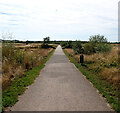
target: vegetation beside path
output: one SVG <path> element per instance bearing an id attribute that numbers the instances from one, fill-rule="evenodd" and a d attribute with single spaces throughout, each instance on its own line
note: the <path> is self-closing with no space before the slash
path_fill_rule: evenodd
<path id="1" fill-rule="evenodd" d="M 106 98 L 106 99 L 110 104 L 115 111 L 120 112 L 120 108 L 119 105 L 120 107 L 119 97 L 118 99 L 119 94 L 119 90 L 110 83 L 107 81 L 101 78 L 98 73 L 97 73 L 93 70 L 91 70 L 84 65 L 82 65 L 77 61 L 75 57 L 70 54 L 71 52 L 70 53 L 65 49 L 63 50 L 64 52 L 71 62 L 71 63 L 75 63 L 74 64 L 79 70 L 79 71 L 83 73 L 83 76 L 84 74 L 86 78 L 92 83 L 94 87 L 98 89 L 100 94 L 105 98 Z"/>
<path id="2" fill-rule="evenodd" d="M 120 111 L 120 103 L 119 99 L 120 95 L 119 96 L 120 88 L 120 77 L 119 72 L 120 74 L 119 67 L 119 59 L 120 61 L 118 54 L 120 52 L 118 48 L 119 48 L 119 44 L 112 44 L 107 41 L 107 37 L 106 39 L 103 35 L 98 35 L 100 34 L 92 36 L 89 38 L 89 42 L 85 43 L 82 43 L 82 41 L 75 41 L 77 42 L 70 41 L 66 42 L 62 42 L 61 45 L 63 48 L 65 53 L 69 58 L 71 62 L 75 64 L 75 65 L 86 77 L 93 85 L 93 86 L 97 88 L 102 95 L 104 97 L 105 97 L 112 107 L 114 109 L 118 112 Z"/>
<path id="3" fill-rule="evenodd" d="M 47 55 L 49 56 L 44 57 L 44 59 L 42 61 L 41 65 L 34 67 L 30 70 L 29 70 L 26 72 L 25 72 L 23 76 L 19 76 L 14 79 L 11 83 L 9 87 L 2 92 L 2 109 L 4 112 L 5 108 L 13 106 L 18 100 L 18 96 L 24 93 L 24 92 L 27 88 L 27 86 L 31 85 L 39 74 L 42 68 L 44 68 L 45 64 L 49 59 L 51 57 L 55 50 L 54 49 Z"/>

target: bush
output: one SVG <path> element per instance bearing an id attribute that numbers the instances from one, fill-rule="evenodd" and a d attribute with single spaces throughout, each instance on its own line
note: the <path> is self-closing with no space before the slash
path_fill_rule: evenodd
<path id="1" fill-rule="evenodd" d="M 62 42 L 59 44 L 63 47 L 66 47 L 64 46 L 68 43 L 66 42 Z"/>
<path id="2" fill-rule="evenodd" d="M 72 41 L 68 41 L 66 45 L 65 44 L 65 48 L 72 48 Z"/>
<path id="3" fill-rule="evenodd" d="M 86 54 L 90 54 L 98 52 L 104 52 L 102 53 L 107 52 L 108 52 L 112 49 L 111 48 L 110 44 L 107 43 L 107 39 L 102 35 L 94 35 L 96 36 L 91 36 L 89 39 L 90 42 L 84 46 L 84 53 Z"/>
<path id="4" fill-rule="evenodd" d="M 14 55 L 15 54 L 14 47 L 11 43 L 3 43 L 2 46 L 2 56 L 9 58 L 12 58 Z"/>
<path id="5" fill-rule="evenodd" d="M 79 54 L 83 53 L 83 49 L 80 41 L 76 41 L 73 45 L 73 47 L 72 47 L 75 53 L 75 54 Z"/>
<path id="6" fill-rule="evenodd" d="M 90 54 L 95 53 L 95 51 L 94 44 L 92 43 L 88 43 L 84 45 L 84 53 L 86 54 Z"/>
<path id="7" fill-rule="evenodd" d="M 95 50 L 97 52 L 104 52 L 102 53 L 107 52 L 108 52 L 112 49 L 111 48 L 110 44 L 104 43 L 100 43 L 96 45 Z"/>
<path id="8" fill-rule="evenodd" d="M 65 42 L 61 42 L 61 46 L 65 48 L 72 48 L 72 41 L 69 41 Z"/>
<path id="9" fill-rule="evenodd" d="M 21 73 L 24 74 L 24 72 L 28 70 L 34 68 L 32 67 L 36 66 L 36 63 L 39 62 L 38 56 L 37 59 L 34 54 L 32 55 L 31 55 L 26 52 L 20 50 L 16 48 L 15 48 L 13 43 L 3 43 L 2 50 L 2 75 L 3 73 L 2 81 L 2 85 L 3 89 L 7 88 L 12 79 L 15 78 L 15 77 L 20 75 Z"/>
<path id="10" fill-rule="evenodd" d="M 44 43 L 41 45 L 41 48 L 49 48 L 49 45 Z"/>

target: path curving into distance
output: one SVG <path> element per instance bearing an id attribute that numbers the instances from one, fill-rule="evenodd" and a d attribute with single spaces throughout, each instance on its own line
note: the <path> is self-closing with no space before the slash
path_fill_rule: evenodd
<path id="1" fill-rule="evenodd" d="M 102 98 L 99 95 L 96 90 L 88 81 L 75 67 L 68 59 L 65 55 L 61 48 L 61 46 L 58 46 L 53 55 L 46 64 L 46 65 L 42 71 L 40 72 L 40 76 L 36 79 L 34 84 L 31 85 L 19 99 L 19 101 L 10 109 L 13 111 L 111 111 L 110 107 L 108 107 L 106 101 Z"/>

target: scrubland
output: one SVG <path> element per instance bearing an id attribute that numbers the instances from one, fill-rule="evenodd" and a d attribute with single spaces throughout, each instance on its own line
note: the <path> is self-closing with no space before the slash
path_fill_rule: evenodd
<path id="1" fill-rule="evenodd" d="M 86 66 L 85 67 L 89 70 L 91 70 L 98 74 L 98 75 L 100 78 L 105 80 L 109 82 L 115 86 L 117 87 L 120 86 L 120 79 L 119 64 L 119 59 L 118 52 L 120 52 L 119 48 L 118 50 L 118 45 L 112 45 L 112 48 L 110 52 L 102 53 L 96 53 L 88 55 L 87 54 L 83 54 L 84 56 L 84 62 Z M 75 55 L 73 50 L 72 48 L 70 49 L 71 48 L 67 49 L 66 47 L 65 51 L 71 56 L 75 58 L 77 62 L 80 62 L 80 55 Z"/>
<path id="2" fill-rule="evenodd" d="M 99 52 L 88 54 L 82 53 L 84 57 L 84 62 L 82 65 L 80 62 L 80 54 L 75 54 L 75 51 L 71 48 L 65 48 L 64 51 L 65 53 L 68 57 L 71 62 L 75 64 L 75 65 L 85 76 L 93 85 L 94 87 L 98 89 L 100 94 L 106 99 L 111 106 L 116 112 L 120 112 L 120 106 L 119 108 L 120 103 L 119 99 L 120 97 L 120 93 L 119 95 L 120 89 L 120 76 L 119 65 L 120 57 L 119 59 L 120 48 L 119 50 L 120 45 L 118 44 L 110 44 L 111 48 L 110 51 L 104 52 Z M 84 43 L 82 46 L 84 47 Z"/>
<path id="3" fill-rule="evenodd" d="M 40 47 L 42 45 L 40 44 L 29 44 L 27 45 L 22 43 L 18 44 L 14 43 L 3 43 L 2 46 L 2 86 L 3 90 L 7 88 L 13 80 L 17 77 L 26 76 L 23 74 L 29 70 L 30 70 L 34 67 L 39 66 L 41 65 L 44 58 L 45 58 L 50 54 L 53 49 L 54 48 L 49 48 L 45 49 Z M 57 46 L 55 45 L 54 45 L 55 47 Z"/>

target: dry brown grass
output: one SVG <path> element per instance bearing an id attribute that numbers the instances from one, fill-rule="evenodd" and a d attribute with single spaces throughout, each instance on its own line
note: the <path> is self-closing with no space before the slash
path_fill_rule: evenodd
<path id="1" fill-rule="evenodd" d="M 120 82 L 120 75 L 118 75 L 119 70 L 118 57 L 118 46 L 113 46 L 112 50 L 110 51 L 112 52 L 106 53 L 98 53 L 91 55 L 84 55 L 85 57 L 85 61 L 90 63 L 91 61 L 91 65 L 89 65 L 89 68 L 94 70 L 99 69 L 100 69 L 100 77 L 116 85 L 117 84 Z"/>
<path id="2" fill-rule="evenodd" d="M 49 55 L 49 54 L 53 49 L 51 48 L 47 49 L 35 48 L 19 49 L 14 46 L 12 47 L 8 45 L 4 46 L 3 47 L 3 54 L 2 58 L 3 56 L 2 63 L 2 85 L 3 89 L 7 88 L 7 87 L 9 84 L 15 77 L 24 75 L 24 74 L 27 70 L 31 69 L 36 66 L 40 66 L 42 63 L 43 59 Z"/>
<path id="3" fill-rule="evenodd" d="M 119 60 L 118 59 L 118 47 L 113 47 L 111 51 L 112 52 L 106 53 L 97 53 L 90 55 L 84 55 L 85 57 L 85 61 L 86 61 L 90 62 L 88 61 L 93 62 L 97 62 L 95 63 L 99 62 L 97 63 L 103 62 L 107 64 L 110 64 L 111 62 Z"/>
<path id="4" fill-rule="evenodd" d="M 71 55 L 74 55 L 74 53 L 73 49 L 65 49 L 66 52 Z"/>
<path id="5" fill-rule="evenodd" d="M 113 68 L 103 68 L 100 74 L 100 75 L 102 78 L 103 79 L 104 79 L 114 84 L 115 85 L 119 83 L 120 82 L 120 78 L 119 73 L 120 75 L 119 70 L 118 68 L 111 67 Z"/>
<path id="6" fill-rule="evenodd" d="M 14 46 L 17 47 L 26 47 L 30 46 L 28 47 L 36 46 L 40 46 L 42 44 L 40 43 L 31 43 L 27 45 L 24 43 L 14 43 Z"/>
<path id="7" fill-rule="evenodd" d="M 40 48 L 41 46 L 41 44 L 30 44 L 26 45 L 19 45 L 15 46 L 16 48 L 23 49 L 25 49 L 36 48 Z"/>
<path id="8" fill-rule="evenodd" d="M 111 51 L 108 53 L 97 53 L 89 55 L 84 54 L 84 59 L 86 64 L 88 64 L 87 67 L 87 68 L 92 70 L 98 73 L 102 79 L 103 79 L 115 85 L 118 85 L 120 82 L 119 65 L 118 56 L 119 58 L 118 53 L 119 51 L 120 53 L 120 50 L 118 48 L 118 44 L 116 45 L 111 45 L 113 46 Z M 78 63 L 80 60 L 80 55 L 74 55 L 74 51 L 71 49 L 65 49 L 65 51 L 76 59 Z"/>
<path id="9" fill-rule="evenodd" d="M 80 62 L 80 55 L 75 55 L 73 49 L 69 49 L 71 48 L 67 49 L 69 48 L 65 49 L 64 49 L 69 55 L 74 57 L 77 61 L 78 62 Z"/>
<path id="10" fill-rule="evenodd" d="M 80 55 L 74 55 L 74 58 L 78 61 L 76 62 L 80 62 Z"/>

